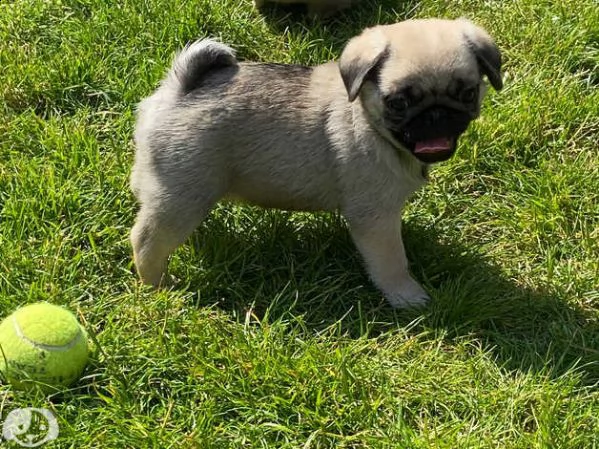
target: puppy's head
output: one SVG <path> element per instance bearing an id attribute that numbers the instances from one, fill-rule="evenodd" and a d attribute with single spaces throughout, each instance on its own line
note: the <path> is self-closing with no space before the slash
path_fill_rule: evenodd
<path id="1" fill-rule="evenodd" d="M 372 125 L 392 143 L 408 151 L 421 161 L 427 163 L 439 162 L 450 158 L 455 151 L 459 137 L 478 114 L 486 88 L 483 77 L 487 77 L 492 86 L 497 90 L 502 89 L 501 68 L 501 55 L 496 45 L 485 31 L 465 19 L 451 20 L 430 19 L 426 20 L 414 20 L 371 28 L 349 41 L 340 58 L 339 67 L 350 101 L 360 98 Z"/>

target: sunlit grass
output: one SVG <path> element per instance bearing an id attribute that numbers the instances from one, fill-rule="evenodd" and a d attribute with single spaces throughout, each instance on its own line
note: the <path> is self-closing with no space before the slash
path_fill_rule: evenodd
<path id="1" fill-rule="evenodd" d="M 16 407 L 50 407 L 59 419 L 62 434 L 52 447 L 377 448 L 598 448 L 599 410 L 599 152 L 599 5 L 587 0 L 549 1 L 367 1 L 325 23 L 274 8 L 258 14 L 248 1 L 176 1 L 22 0 L 0 3 L 0 317 L 23 304 L 45 300 L 76 310 L 99 345 L 84 379 L 69 392 L 50 398 L 0 385 L 0 420 Z M 367 25 L 430 16 L 470 18 L 490 30 L 505 54 L 506 89 L 487 98 L 482 116 L 467 133 L 455 158 L 433 170 L 430 184 L 413 198 L 405 214 L 405 238 L 414 274 L 432 294 L 433 304 L 421 313 L 392 311 L 369 282 L 341 218 L 333 215 L 294 214 L 221 204 L 174 257 L 170 266 L 183 285 L 175 291 L 152 293 L 140 287 L 132 271 L 128 232 L 137 209 L 127 185 L 133 150 L 131 139 L 135 104 L 155 88 L 176 50 L 196 37 L 215 36 L 234 47 L 243 60 L 314 64 L 337 57 L 348 38 Z"/>

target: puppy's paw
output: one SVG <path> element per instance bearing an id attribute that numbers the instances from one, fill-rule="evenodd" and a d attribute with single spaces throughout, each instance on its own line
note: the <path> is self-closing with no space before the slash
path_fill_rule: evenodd
<path id="1" fill-rule="evenodd" d="M 411 278 L 408 278 L 403 282 L 399 288 L 386 296 L 387 300 L 393 308 L 400 308 L 404 309 L 409 308 L 421 308 L 426 306 L 430 300 L 430 296 L 426 292 L 416 281 Z"/>
<path id="2" fill-rule="evenodd" d="M 153 291 L 168 290 L 175 288 L 181 283 L 181 280 L 177 277 L 169 273 L 165 273 L 160 276 L 159 281 L 152 282 L 148 281 L 144 278 L 140 279 L 141 284 L 145 287 Z"/>

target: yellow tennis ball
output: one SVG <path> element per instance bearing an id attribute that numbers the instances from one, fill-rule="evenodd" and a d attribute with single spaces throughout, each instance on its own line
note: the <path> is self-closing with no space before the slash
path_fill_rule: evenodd
<path id="1" fill-rule="evenodd" d="M 38 303 L 23 307 L 17 310 L 0 324 L 0 372 L 15 388 L 27 389 L 38 383 L 44 391 L 49 391 L 68 386 L 80 378 L 88 359 L 88 347 L 87 334 L 73 314 L 64 308 L 47 303 Z"/>

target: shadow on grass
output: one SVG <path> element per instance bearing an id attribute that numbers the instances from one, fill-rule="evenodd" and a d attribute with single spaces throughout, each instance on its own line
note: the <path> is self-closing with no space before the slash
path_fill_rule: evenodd
<path id="1" fill-rule="evenodd" d="M 197 292 L 198 307 L 218 301 L 217 307 L 242 320 L 250 308 L 257 317 L 268 315 L 268 321 L 295 319 L 298 315 L 308 332 L 318 332 L 333 325 L 341 335 L 351 338 L 371 337 L 409 327 L 413 333 L 429 332 L 448 341 L 465 337 L 477 340 L 496 355 L 498 363 L 509 369 L 541 371 L 556 378 L 576 366 L 586 384 L 599 381 L 599 325 L 583 310 L 575 305 L 564 291 L 531 290 L 518 285 L 472 247 L 457 241 L 441 242 L 436 230 L 411 222 L 404 225 L 404 238 L 414 274 L 432 294 L 433 304 L 421 311 L 395 311 L 386 305 L 380 294 L 368 280 L 360 258 L 341 219 L 330 215 L 304 215 L 247 209 L 247 216 L 239 218 L 239 213 L 228 214 L 225 207 L 211 217 L 188 248 L 193 254 L 191 263 L 199 272 L 187 273 L 190 291 Z"/>
<path id="2" fill-rule="evenodd" d="M 563 289 L 547 288 L 532 289 L 518 285 L 516 280 L 508 278 L 505 272 L 483 255 L 476 253 L 475 244 L 467 246 L 455 239 L 442 244 L 436 230 L 417 225 L 407 226 L 404 235 L 411 261 L 417 262 L 414 268 L 416 277 L 432 288 L 434 302 L 429 310 L 424 313 L 423 326 L 441 330 L 450 338 L 475 337 L 487 347 L 492 349 L 499 362 L 509 369 L 544 371 L 552 377 L 558 377 L 575 366 L 587 382 L 592 383 L 599 381 L 599 326 L 592 316 L 574 303 L 574 297 Z"/>
<path id="3" fill-rule="evenodd" d="M 303 4 L 278 4 L 268 3 L 259 10 L 272 32 L 281 34 L 289 32 L 293 34 L 304 33 L 322 38 L 324 47 L 330 46 L 337 55 L 339 53 L 349 38 L 359 34 L 364 28 L 382 24 L 388 24 L 411 18 L 416 10 L 419 2 L 415 0 L 361 0 L 349 8 L 344 9 L 327 17 L 312 17 L 307 14 L 307 7 Z"/>

